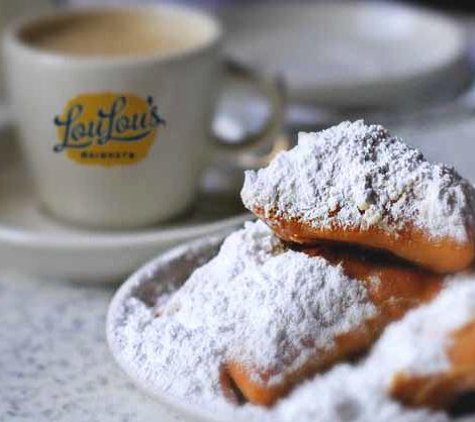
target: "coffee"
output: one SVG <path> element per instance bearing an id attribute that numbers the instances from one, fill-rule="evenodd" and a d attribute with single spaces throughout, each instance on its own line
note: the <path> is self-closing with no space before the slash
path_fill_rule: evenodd
<path id="1" fill-rule="evenodd" d="M 200 34 L 182 22 L 177 22 L 172 13 L 167 15 L 145 10 L 132 11 L 116 10 L 103 10 L 83 12 L 63 17 L 52 18 L 24 28 L 20 36 L 24 42 L 36 48 L 57 53 L 85 56 L 136 56 L 169 53 L 187 49 L 200 43 Z"/>

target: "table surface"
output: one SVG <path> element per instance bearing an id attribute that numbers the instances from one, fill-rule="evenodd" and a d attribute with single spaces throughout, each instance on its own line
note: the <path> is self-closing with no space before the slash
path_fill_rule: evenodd
<path id="1" fill-rule="evenodd" d="M 0 279 L 0 422 L 69 422 L 73 421 L 90 422 L 178 422 L 182 420 L 136 389 L 114 362 L 105 342 L 105 319 L 108 303 L 115 289 L 111 287 L 78 285 L 61 281 L 36 280 L 13 274 L 3 274 Z"/>

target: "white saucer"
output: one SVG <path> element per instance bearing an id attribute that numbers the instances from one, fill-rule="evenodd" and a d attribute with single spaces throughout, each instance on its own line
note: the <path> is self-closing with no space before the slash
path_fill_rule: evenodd
<path id="1" fill-rule="evenodd" d="M 269 72 L 282 74 L 288 85 L 290 100 L 295 102 L 316 103 L 331 106 L 349 107 L 356 106 L 387 106 L 414 101 L 427 101 L 443 95 L 442 91 L 452 91 L 467 82 L 467 43 L 463 28 L 454 21 L 442 15 L 423 9 L 395 3 L 369 2 L 302 4 L 297 7 L 290 3 L 226 8 L 219 13 L 227 30 L 227 53 L 237 59 Z"/>
<path id="2" fill-rule="evenodd" d="M 186 216 L 168 224 L 129 231 L 96 231 L 69 226 L 50 217 L 38 209 L 17 145 L 12 136 L 4 136 L 9 133 L 4 129 L 0 138 L 0 266 L 3 271 L 17 271 L 61 279 L 104 282 L 117 281 L 154 256 L 166 249 L 179 243 L 202 236 L 210 235 L 224 229 L 236 226 L 252 216 L 239 205 L 239 199 L 204 194 L 198 199 L 196 207 Z"/>
<path id="3" fill-rule="evenodd" d="M 124 349 L 129 333 L 124 322 L 131 311 L 126 302 L 131 296 L 148 304 L 155 303 L 155 299 L 164 291 L 171 288 L 177 288 L 184 283 L 193 271 L 216 255 L 221 244 L 228 232 L 224 232 L 216 236 L 194 240 L 173 249 L 154 259 L 136 271 L 129 279 L 124 282 L 115 294 L 110 304 L 107 316 L 106 328 L 107 340 L 112 354 L 119 365 L 137 386 L 161 403 L 176 412 L 187 420 L 195 422 L 238 422 L 235 414 L 217 414 L 196 406 L 189 405 L 184 401 L 171 396 L 161 389 L 157 380 L 147 379 L 136 370 L 134 363 Z"/>

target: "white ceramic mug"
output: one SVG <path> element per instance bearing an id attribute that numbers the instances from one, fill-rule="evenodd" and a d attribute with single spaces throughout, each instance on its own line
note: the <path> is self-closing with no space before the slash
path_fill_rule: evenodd
<path id="1" fill-rule="evenodd" d="M 185 210 L 194 200 L 200 173 L 217 151 L 226 149 L 222 143 L 210 142 L 210 123 L 223 64 L 220 52 L 222 30 L 214 18 L 188 8 L 172 6 L 152 6 L 143 8 L 98 8 L 63 11 L 13 24 L 3 37 L 8 87 L 24 153 L 31 171 L 42 207 L 62 219 L 83 225 L 99 227 L 129 227 L 145 225 L 164 220 Z M 42 34 L 50 27 L 86 23 L 96 16 L 108 20 L 108 14 L 125 14 L 132 19 L 143 19 L 143 27 L 159 28 L 162 33 L 181 45 L 139 54 L 96 55 L 87 53 L 96 44 L 89 39 L 77 47 L 84 50 L 80 55 L 37 46 Z M 227 67 L 234 75 L 251 81 L 268 96 L 275 111 L 262 133 L 239 144 L 240 149 L 247 148 L 276 130 L 280 123 L 281 98 L 273 81 L 267 81 L 240 67 Z M 113 34 L 101 40 L 114 41 Z"/>

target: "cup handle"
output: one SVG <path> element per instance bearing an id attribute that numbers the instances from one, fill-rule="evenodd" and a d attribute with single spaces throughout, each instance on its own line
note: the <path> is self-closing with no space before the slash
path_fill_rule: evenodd
<path id="1" fill-rule="evenodd" d="M 271 109 L 271 113 L 266 122 L 260 130 L 243 136 L 239 141 L 227 142 L 226 138 L 220 136 L 215 133 L 212 134 L 211 139 L 213 145 L 219 155 L 247 151 L 264 145 L 272 141 L 281 134 L 283 121 L 284 107 L 284 85 L 282 81 L 279 77 L 274 77 L 261 74 L 257 71 L 241 63 L 231 60 L 225 60 L 224 65 L 224 70 L 231 78 L 243 81 L 254 86 L 269 102 Z"/>

